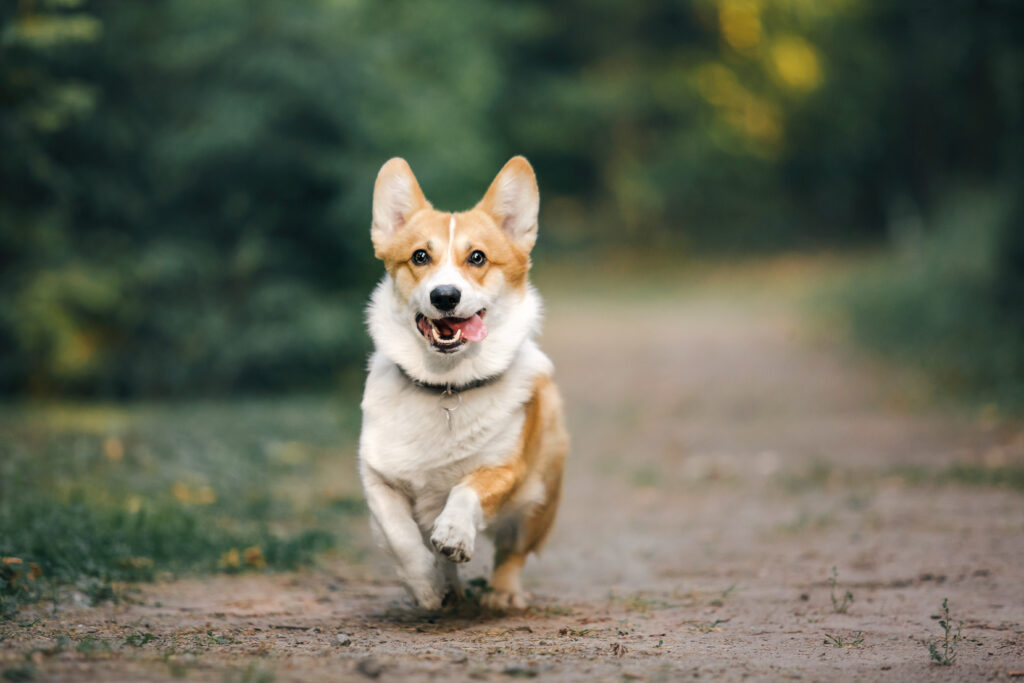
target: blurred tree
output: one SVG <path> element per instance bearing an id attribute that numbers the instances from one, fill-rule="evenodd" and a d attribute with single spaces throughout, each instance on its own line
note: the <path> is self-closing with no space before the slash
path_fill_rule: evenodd
<path id="1" fill-rule="evenodd" d="M 76 226 L 66 208 L 77 179 L 70 173 L 55 147 L 62 133 L 90 115 L 95 106 L 96 91 L 93 84 L 74 77 L 70 56 L 76 47 L 96 44 L 102 33 L 101 23 L 72 2 L 19 2 L 0 6 L 0 151 L 0 260 L 0 391 L 22 389 L 30 374 L 45 372 L 44 366 L 61 364 L 77 354 L 85 341 L 75 319 L 52 310 L 51 331 L 45 340 L 38 338 L 38 326 L 25 309 L 28 292 L 54 286 L 40 270 L 50 261 L 69 258 L 73 253 L 72 239 Z M 30 358 L 25 349 L 46 343 L 45 358 Z"/>
<path id="2" fill-rule="evenodd" d="M 901 225 L 929 226 L 928 215 L 951 187 L 1023 177 L 1012 161 L 1021 157 L 1021 8 L 1012 0 L 959 0 L 925 6 L 908 0 L 725 0 L 527 3 L 336 0 L 157 0 L 130 4 L 111 0 L 19 0 L 0 9 L 0 391 L 123 396 L 325 387 L 364 362 L 361 305 L 377 273 L 366 238 L 372 184 L 379 165 L 393 154 L 408 157 L 432 201 L 444 208 L 471 206 L 508 155 L 524 153 L 536 164 L 543 192 L 544 249 L 617 246 L 745 250 L 877 240 Z M 1020 258 L 1006 256 L 993 295 L 1009 302 L 1021 274 Z M 1018 253 L 1019 227 L 1006 227 L 1003 252 Z"/>
<path id="3" fill-rule="evenodd" d="M 462 13 L 460 22 L 443 21 L 454 5 L 335 3 L 161 1 L 135 5 L 96 0 L 85 15 L 78 3 L 27 4 L 3 17 L 5 34 L 16 38 L 39 22 L 89 21 L 93 32 L 53 36 L 45 46 L 7 40 L 6 50 L 33 65 L 39 85 L 13 92 L 3 206 L 10 207 L 3 223 L 6 297 L 0 331 L 5 349 L 2 382 L 7 391 L 82 392 L 114 396 L 322 386 L 363 363 L 366 346 L 360 307 L 378 270 L 372 266 L 367 234 L 370 195 L 376 171 L 386 157 L 403 152 L 421 169 L 421 179 L 433 198 L 465 206 L 481 192 L 500 162 L 489 125 L 489 109 L 501 80 L 482 26 L 506 12 L 481 5 Z M 78 89 L 82 109 L 65 113 L 47 101 L 63 94 L 59 73 Z M 47 161 L 45 183 L 25 170 L 36 155 Z M 16 60 L 4 58 L 3 79 L 19 78 Z M 55 122 L 31 128 L 31 115 L 46 116 Z M 428 145 L 432 134 L 455 144 Z"/>

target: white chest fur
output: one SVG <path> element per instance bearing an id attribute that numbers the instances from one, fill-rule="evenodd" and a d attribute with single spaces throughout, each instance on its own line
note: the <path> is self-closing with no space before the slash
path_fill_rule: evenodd
<path id="1" fill-rule="evenodd" d="M 452 412 L 450 428 L 438 394 L 413 385 L 389 359 L 379 353 L 373 355 L 362 404 L 363 420 L 360 448 L 361 462 L 415 499 L 444 496 L 467 474 L 481 467 L 502 464 L 515 455 L 525 417 L 525 408 L 537 377 L 552 372 L 551 363 L 534 342 L 527 340 L 520 349 L 513 363 L 500 379 L 490 384 L 463 392 L 458 407 Z"/>

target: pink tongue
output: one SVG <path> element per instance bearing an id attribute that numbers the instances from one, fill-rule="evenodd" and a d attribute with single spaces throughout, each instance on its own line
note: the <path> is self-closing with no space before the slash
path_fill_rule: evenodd
<path id="1" fill-rule="evenodd" d="M 453 328 L 461 329 L 463 338 L 469 341 L 475 342 L 483 340 L 488 335 L 488 328 L 479 314 L 476 314 L 471 317 L 461 322 L 448 322 Z"/>

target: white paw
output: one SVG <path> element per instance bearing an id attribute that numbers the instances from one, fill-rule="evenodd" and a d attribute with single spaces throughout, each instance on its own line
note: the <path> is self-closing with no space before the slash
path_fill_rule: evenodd
<path id="1" fill-rule="evenodd" d="M 399 574 L 405 587 L 418 606 L 432 611 L 440 608 L 447 589 L 445 577 L 435 557 L 423 548 L 423 552 L 426 557 L 414 567 L 407 566 L 399 569 Z"/>
<path id="2" fill-rule="evenodd" d="M 527 597 L 523 592 L 519 591 L 494 590 L 481 596 L 481 605 L 487 609 L 497 611 L 524 610 L 528 605 Z"/>
<path id="3" fill-rule="evenodd" d="M 419 607 L 429 610 L 437 610 L 441 608 L 445 595 L 444 589 L 439 587 L 429 580 L 414 580 L 412 581 L 406 581 L 405 585 Z"/>
<path id="4" fill-rule="evenodd" d="M 458 521 L 442 514 L 435 523 L 431 539 L 432 545 L 443 555 L 453 562 L 466 562 L 470 560 L 474 549 L 476 530 L 472 524 Z"/>

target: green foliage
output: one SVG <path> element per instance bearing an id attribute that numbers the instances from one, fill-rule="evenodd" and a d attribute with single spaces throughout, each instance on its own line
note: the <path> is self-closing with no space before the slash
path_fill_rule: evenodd
<path id="1" fill-rule="evenodd" d="M 1021 234 L 1017 219 L 997 197 L 986 193 L 954 197 L 946 204 L 934 226 L 907 227 L 900 251 L 859 273 L 841 287 L 837 298 L 856 340 L 931 376 L 941 391 L 952 392 L 980 402 L 992 402 L 1014 411 L 1024 407 L 1024 312 L 1021 301 L 1008 294 L 1018 287 L 1024 264 L 1006 265 L 1005 235 Z"/>
<path id="2" fill-rule="evenodd" d="M 0 15 L 0 29 L 16 35 L 41 22 L 85 20 L 97 28 L 91 42 L 55 37 L 45 45 L 6 42 L 2 77 L 22 78 L 16 59 L 38 78 L 37 90 L 21 92 L 2 132 L 14 128 L 14 139 L 4 140 L 3 192 L 2 283 L 6 295 L 0 307 L 0 388 L 44 394 L 158 395 L 329 386 L 363 362 L 367 347 L 360 308 L 377 274 L 367 237 L 371 185 L 382 160 L 401 151 L 423 170 L 421 181 L 436 200 L 463 206 L 482 190 L 501 158 L 492 144 L 488 112 L 500 74 L 491 52 L 499 36 L 482 26 L 503 23 L 504 10 L 486 5 L 459 10 L 460 22 L 442 21 L 456 6 L 407 2 L 387 9 L 374 3 L 206 2 L 184 1 L 129 4 L 95 1 L 71 11 L 23 2 L 24 10 Z M 37 102 L 68 101 L 68 112 Z M 436 149 L 426 143 L 434 135 L 447 142 Z M 52 123 L 32 118 L 40 107 Z"/>
<path id="3" fill-rule="evenodd" d="M 798 3 L 776 0 L 619 3 L 548 2 L 502 3 L 243 0 L 160 0 L 129 4 L 112 0 L 27 0 L 0 7 L 0 318 L 0 393 L 128 397 L 320 388 L 353 381 L 368 349 L 360 308 L 380 269 L 372 260 L 367 235 L 372 182 L 383 160 L 405 155 L 439 208 L 471 206 L 505 158 L 523 152 L 536 164 L 544 194 L 542 250 L 633 246 L 733 250 L 858 242 L 882 237 L 905 206 L 929 219 L 948 186 L 994 183 L 1023 157 L 1020 7 L 1010 0 L 938 3 L 924 11 L 910 0 Z M 1006 230 L 994 297 L 1017 312 L 1024 287 L 1020 230 Z"/>
<path id="4" fill-rule="evenodd" d="M 119 599 L 114 582 L 152 579 L 160 574 L 293 568 L 310 563 L 320 553 L 345 540 L 351 517 L 363 513 L 354 473 L 354 441 L 354 417 L 327 400 L 293 399 L 283 402 L 178 407 L 138 406 L 131 409 L 55 407 L 24 409 L 5 408 L 0 414 L 0 559 L 0 612 L 10 614 L 26 602 L 57 597 L 71 587 L 93 602 Z"/>

